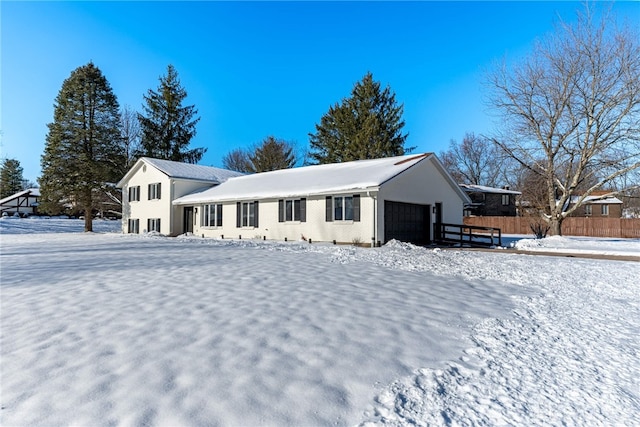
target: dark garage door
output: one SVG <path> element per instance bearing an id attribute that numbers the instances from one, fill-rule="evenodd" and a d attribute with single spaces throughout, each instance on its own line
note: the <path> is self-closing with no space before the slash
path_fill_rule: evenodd
<path id="1" fill-rule="evenodd" d="M 384 220 L 385 228 L 385 242 L 394 239 L 405 242 L 424 244 L 430 242 L 430 205 L 423 205 L 389 201 L 385 201 L 385 216 Z"/>

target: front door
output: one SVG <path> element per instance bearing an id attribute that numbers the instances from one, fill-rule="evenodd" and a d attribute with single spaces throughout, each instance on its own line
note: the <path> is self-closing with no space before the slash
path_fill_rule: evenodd
<path id="1" fill-rule="evenodd" d="M 436 204 L 435 202 L 435 214 L 434 235 L 434 239 L 436 242 L 441 240 L 442 236 L 442 204 L 441 202 L 437 202 Z"/>
<path id="2" fill-rule="evenodd" d="M 183 232 L 186 233 L 193 233 L 194 212 L 194 208 L 192 207 L 184 207 L 183 222 Z"/>

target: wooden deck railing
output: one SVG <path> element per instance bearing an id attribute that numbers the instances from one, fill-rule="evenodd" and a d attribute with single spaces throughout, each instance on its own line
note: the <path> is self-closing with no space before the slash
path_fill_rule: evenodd
<path id="1" fill-rule="evenodd" d="M 475 226 L 460 224 L 455 224 L 441 223 L 439 226 L 439 232 L 436 237 L 436 243 L 457 244 L 461 246 L 482 247 L 489 247 L 502 246 L 502 234 L 500 228 L 491 227 Z"/>

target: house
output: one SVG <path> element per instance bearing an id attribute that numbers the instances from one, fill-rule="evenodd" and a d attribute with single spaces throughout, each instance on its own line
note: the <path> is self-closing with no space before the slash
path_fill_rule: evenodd
<path id="1" fill-rule="evenodd" d="M 623 202 L 618 198 L 606 195 L 611 193 L 608 191 L 602 190 L 594 192 L 592 195 L 586 197 L 582 205 L 577 208 L 570 216 L 575 217 L 589 217 L 620 218 L 622 217 L 622 212 Z M 577 203 L 581 196 L 572 196 L 570 200 L 568 208 L 570 208 Z"/>
<path id="2" fill-rule="evenodd" d="M 186 230 L 191 231 L 188 225 L 193 222 L 187 210 L 172 204 L 175 199 L 198 190 L 209 188 L 221 184 L 230 178 L 243 174 L 236 172 L 217 168 L 171 161 L 142 157 L 134 165 L 118 183 L 117 187 L 123 189 L 123 219 L 122 228 L 124 233 L 135 233 L 156 231 L 162 234 L 173 236 L 181 234 Z"/>
<path id="3" fill-rule="evenodd" d="M 37 209 L 40 202 L 40 191 L 37 187 L 30 189 L 26 189 L 0 200 L 0 214 L 3 216 L 12 216 L 16 213 L 21 216 L 37 214 L 38 213 Z"/>
<path id="4" fill-rule="evenodd" d="M 459 185 L 471 199 L 471 203 L 465 206 L 465 216 L 517 216 L 516 199 L 522 193 L 511 190 L 507 187 L 501 188 L 497 188 L 478 185 L 464 184 Z"/>
<path id="5" fill-rule="evenodd" d="M 176 213 L 177 225 L 184 217 L 182 232 L 192 232 L 203 237 L 226 238 L 255 238 L 279 240 L 305 240 L 373 245 L 393 239 L 418 243 L 426 243 L 432 241 L 437 230 L 435 223 L 462 223 L 463 206 L 471 201 L 447 172 L 434 154 L 423 154 L 302 167 L 230 178 L 219 185 L 176 198 L 173 202 L 174 208 L 182 209 L 182 216 Z"/>

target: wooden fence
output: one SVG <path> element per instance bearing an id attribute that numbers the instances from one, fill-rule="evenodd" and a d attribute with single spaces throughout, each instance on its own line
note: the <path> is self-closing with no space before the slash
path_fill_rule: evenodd
<path id="1" fill-rule="evenodd" d="M 578 217 L 569 217 L 564 220 L 562 224 L 562 234 L 569 236 L 583 236 L 600 237 L 623 238 L 640 238 L 640 219 Z M 499 228 L 503 234 L 518 234 L 533 235 L 530 225 L 536 220 L 530 217 L 508 217 L 489 216 L 485 217 L 464 217 L 464 225 L 474 226 Z"/>

